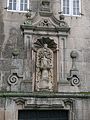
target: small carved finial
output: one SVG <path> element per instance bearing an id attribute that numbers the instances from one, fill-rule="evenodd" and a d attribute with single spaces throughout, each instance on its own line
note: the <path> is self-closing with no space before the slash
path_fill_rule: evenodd
<path id="1" fill-rule="evenodd" d="M 32 25 L 31 19 L 32 13 L 31 15 L 32 10 L 30 8 L 26 14 L 27 21 L 26 19 L 25 24 Z"/>
<path id="2" fill-rule="evenodd" d="M 76 51 L 72 51 L 70 55 L 72 59 L 75 58 L 79 57 L 78 56 L 78 53 Z"/>
<path id="3" fill-rule="evenodd" d="M 72 59 L 72 70 L 76 70 L 77 69 L 76 66 L 76 59 L 78 56 L 78 54 L 75 50 L 71 52 L 70 55 Z"/>
<path id="4" fill-rule="evenodd" d="M 12 54 L 14 57 L 15 59 L 20 53 L 20 52 L 18 48 L 15 48 L 12 53 Z"/>
<path id="5" fill-rule="evenodd" d="M 65 19 L 64 15 L 61 15 L 59 16 L 60 20 L 64 20 Z"/>
<path id="6" fill-rule="evenodd" d="M 31 18 L 31 17 L 32 13 L 31 15 L 32 10 L 30 8 L 26 14 L 27 19 Z"/>
<path id="7" fill-rule="evenodd" d="M 59 16 L 59 17 L 60 20 L 64 20 L 65 18 L 63 14 L 62 13 L 64 12 L 58 12 Z"/>

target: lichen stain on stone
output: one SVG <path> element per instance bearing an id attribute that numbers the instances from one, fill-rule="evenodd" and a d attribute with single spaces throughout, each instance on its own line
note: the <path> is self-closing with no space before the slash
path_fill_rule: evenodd
<path id="1" fill-rule="evenodd" d="M 16 48 L 18 49 L 19 48 L 21 50 L 22 48 L 21 48 L 23 45 L 21 45 L 22 41 L 21 41 L 21 33 L 20 33 L 20 30 L 14 27 L 10 28 L 10 30 L 9 30 L 9 36 L 4 45 L 3 49 L 5 50 L 3 51 L 3 56 L 4 58 L 12 58 L 12 54 L 14 49 Z M 20 43 L 20 46 L 19 43 Z M 20 42 L 19 41 L 20 41 Z M 20 42 L 21 42 L 21 43 Z"/>

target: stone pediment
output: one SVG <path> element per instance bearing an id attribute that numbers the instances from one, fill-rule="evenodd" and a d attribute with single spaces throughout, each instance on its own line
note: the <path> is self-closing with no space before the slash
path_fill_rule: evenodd
<path id="1" fill-rule="evenodd" d="M 56 31 L 61 29 L 66 30 L 66 29 L 69 30 L 69 27 L 65 21 L 60 21 L 58 20 L 53 16 L 49 18 L 43 18 L 35 25 L 38 27 L 49 28 L 47 29 L 51 28 L 49 29 L 55 29 Z"/>
<path id="2" fill-rule="evenodd" d="M 68 25 L 64 20 L 64 16 L 63 15 L 59 15 L 59 19 L 55 17 L 51 9 L 52 4 L 51 0 L 40 0 L 40 7 L 38 11 L 36 13 L 32 13 L 32 12 L 30 9 L 26 14 L 26 18 L 27 18 L 23 25 L 21 25 L 21 29 L 24 29 L 22 30 L 26 29 L 36 31 L 41 31 L 56 32 L 60 32 L 58 31 L 63 32 L 68 32 L 70 29 Z"/>
<path id="3" fill-rule="evenodd" d="M 49 18 L 41 18 L 41 20 L 36 24 L 34 25 L 38 27 L 42 27 L 45 28 L 43 27 L 48 28 L 55 28 L 54 24 L 52 22 Z"/>
<path id="4" fill-rule="evenodd" d="M 59 20 L 56 18 L 55 17 L 53 14 L 49 16 L 45 16 L 43 17 L 39 15 L 41 14 L 35 14 L 35 16 L 33 18 L 31 17 L 27 19 L 23 25 L 21 25 L 21 28 L 24 29 L 31 29 L 35 31 L 35 30 L 42 31 L 52 31 L 57 32 L 62 31 L 60 32 L 64 31 L 62 32 L 68 32 L 70 29 L 67 23 L 63 20 Z"/>

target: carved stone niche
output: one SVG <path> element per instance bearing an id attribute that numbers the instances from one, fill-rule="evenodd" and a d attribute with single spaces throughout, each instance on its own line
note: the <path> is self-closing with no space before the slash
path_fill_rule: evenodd
<path id="1" fill-rule="evenodd" d="M 36 52 L 35 55 L 36 60 L 35 63 L 35 88 L 36 91 L 53 91 L 55 90 L 57 77 L 56 76 L 56 65 L 57 67 L 56 63 L 57 65 L 56 58 L 57 60 L 56 44 L 54 41 L 54 40 L 51 39 L 47 37 L 47 38 L 42 37 L 42 38 L 37 40 L 34 44 L 34 51 Z"/>

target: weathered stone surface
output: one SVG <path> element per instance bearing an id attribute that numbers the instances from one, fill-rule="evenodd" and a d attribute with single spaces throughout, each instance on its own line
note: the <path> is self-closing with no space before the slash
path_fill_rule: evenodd
<path id="1" fill-rule="evenodd" d="M 5 104 L 5 98 L 0 98 L 0 108 L 4 108 Z"/>
<path id="2" fill-rule="evenodd" d="M 19 27 L 18 29 L 14 27 L 12 27 L 13 28 L 10 28 L 9 33 L 8 37 L 9 36 L 7 40 L 5 40 L 3 46 L 4 47 L 3 50 L 4 48 L 3 53 L 3 57 L 6 58 L 12 58 L 13 55 L 12 54 L 14 50 L 14 49 L 18 49 L 19 51 L 19 55 L 17 56 L 22 57 L 24 56 L 22 56 L 23 54 L 22 55 L 23 49 L 23 41 Z"/>
<path id="3" fill-rule="evenodd" d="M 20 91 L 27 92 L 32 92 L 32 81 L 30 80 L 25 80 L 21 82 L 20 85 Z"/>
<path id="4" fill-rule="evenodd" d="M 32 18 L 32 22 L 34 26 L 31 30 L 31 27 L 26 26 L 27 30 L 23 31 L 21 31 L 20 27 L 24 22 L 26 18 L 25 17 L 25 13 L 11 12 L 3 8 L 7 6 L 6 0 L 0 0 L 0 91 L 4 92 L 1 96 L 1 92 L 0 94 L 1 98 L 0 99 L 0 120 L 18 120 L 17 115 L 18 117 L 18 109 L 24 109 L 23 104 L 24 103 L 19 100 L 18 106 L 15 102 L 14 99 L 16 99 L 16 97 L 21 97 L 21 99 L 23 95 L 25 100 L 29 101 L 31 96 L 36 97 L 37 101 L 40 102 L 40 98 L 38 100 L 37 97 L 47 97 L 46 96 L 43 92 L 41 96 L 40 93 L 34 94 L 33 92 L 35 89 L 35 76 L 35 63 L 36 63 L 35 58 L 36 53 L 33 54 L 32 47 L 34 42 L 43 37 L 49 37 L 54 40 L 54 41 L 57 45 L 56 53 L 57 59 L 54 61 L 57 66 L 57 68 L 55 68 L 54 79 L 56 90 L 58 92 L 62 93 L 61 97 L 58 93 L 54 98 L 55 97 L 59 96 L 62 100 L 63 97 L 74 98 L 73 113 L 71 110 L 73 118 L 73 119 L 71 117 L 71 120 L 88 120 L 90 119 L 90 96 L 88 91 L 90 91 L 90 1 L 88 0 L 83 0 L 81 3 L 81 7 L 82 11 L 81 11 L 84 15 L 79 17 L 73 16 L 65 16 L 65 21 L 69 26 L 71 28 L 69 33 L 63 34 L 65 33 L 63 33 L 65 29 L 58 28 L 55 26 L 59 19 L 59 14 L 57 13 L 61 11 L 61 7 L 60 0 L 51 0 L 52 4 L 51 8 L 54 13 L 53 21 L 44 15 L 43 20 L 48 20 L 50 24 L 48 25 L 48 24 L 44 22 L 45 26 L 42 26 L 41 28 L 37 28 L 36 26 L 41 27 L 38 24 L 42 22 L 40 18 L 41 17 L 40 15 L 35 13 L 39 10 L 40 4 L 40 0 L 31 0 Z M 72 50 L 76 50 L 78 52 L 78 56 L 76 60 L 76 64 L 78 71 L 79 76 L 81 83 L 79 87 L 70 85 L 69 81 L 67 81 L 67 77 L 69 72 L 72 67 L 72 59 L 70 58 L 70 54 Z M 13 85 L 8 84 L 8 77 L 13 73 L 18 76 L 18 80 L 17 84 Z M 28 38 L 27 44 L 24 37 L 26 33 L 26 37 L 31 35 L 30 40 L 30 42 Z M 51 91 L 50 95 L 48 92 L 47 98 L 51 96 L 53 101 L 53 94 Z M 12 96 L 8 96 L 10 95 L 10 93 L 5 93 L 5 91 L 13 91 L 17 93 L 11 93 L 11 95 Z M 78 94 L 78 92 L 87 92 L 83 94 L 85 95 Z M 50 26 L 53 22 L 53 30 L 51 26 Z M 44 99 L 41 102 L 46 103 Z M 57 100 L 53 102 L 53 104 L 57 102 Z M 9 97 L 7 96 L 12 97 L 13 95 L 13 98 L 7 98 Z M 78 95 L 74 94 L 77 93 Z M 24 31 L 25 34 L 23 34 Z M 62 31 L 57 31 L 60 30 Z M 72 93 L 71 95 L 69 94 Z"/>
<path id="5" fill-rule="evenodd" d="M 0 60 L 0 70 L 3 71 L 10 71 L 11 65 L 11 60 L 9 58 L 8 60 L 2 59 L 4 60 Z"/>
<path id="6" fill-rule="evenodd" d="M 4 120 L 4 110 L 0 110 L 0 120 Z"/>

